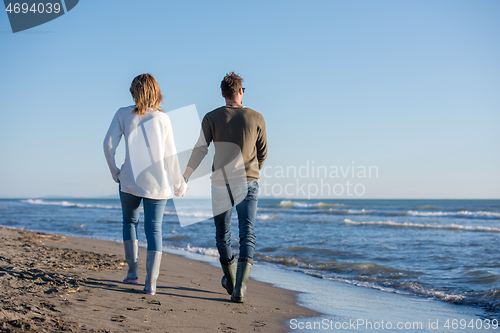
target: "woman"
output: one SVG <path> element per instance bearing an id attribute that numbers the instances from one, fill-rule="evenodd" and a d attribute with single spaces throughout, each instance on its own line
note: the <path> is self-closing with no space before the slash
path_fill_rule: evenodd
<path id="1" fill-rule="evenodd" d="M 116 113 L 112 121 L 104 141 L 104 152 L 114 181 L 118 183 L 123 216 L 123 236 L 126 260 L 128 264 L 128 272 L 123 283 L 138 284 L 138 248 L 137 231 L 140 203 L 143 202 L 144 216 L 144 225 L 147 242 L 146 278 L 144 292 L 150 295 L 154 295 L 156 291 L 156 281 L 159 274 L 162 252 L 162 220 L 165 206 L 168 199 L 172 198 L 172 192 L 168 184 L 165 164 L 168 169 L 169 178 L 174 186 L 176 195 L 184 195 L 187 189 L 186 183 L 182 177 L 177 157 L 171 124 L 168 116 L 159 108 L 163 99 L 159 86 L 153 76 L 149 74 L 142 74 L 133 79 L 130 90 L 136 105 L 120 108 Z M 124 164 L 119 169 L 115 163 L 115 152 L 123 134 L 125 136 L 126 156 Z"/>

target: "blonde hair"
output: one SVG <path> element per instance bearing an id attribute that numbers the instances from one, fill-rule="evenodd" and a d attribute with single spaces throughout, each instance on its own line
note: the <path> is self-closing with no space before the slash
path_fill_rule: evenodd
<path id="1" fill-rule="evenodd" d="M 163 97 L 161 91 L 157 82 L 154 77 L 150 74 L 147 73 L 136 76 L 133 81 L 130 88 L 130 92 L 135 101 L 136 107 L 133 112 L 141 116 L 144 116 L 148 108 L 155 110 L 164 111 L 159 108 L 163 101 Z"/>

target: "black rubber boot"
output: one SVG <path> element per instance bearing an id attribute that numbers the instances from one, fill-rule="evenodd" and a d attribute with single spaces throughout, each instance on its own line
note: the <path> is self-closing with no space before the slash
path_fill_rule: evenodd
<path id="1" fill-rule="evenodd" d="M 253 264 L 253 260 L 244 258 L 245 261 L 238 260 L 236 276 L 236 282 L 235 287 L 232 294 L 231 299 L 233 302 L 242 303 L 246 300 L 247 285 Z"/>
<path id="2" fill-rule="evenodd" d="M 234 256 L 233 256 L 231 260 L 229 262 L 225 263 L 224 264 L 221 260 L 221 266 L 224 273 L 224 275 L 221 280 L 221 284 L 226 290 L 230 296 L 233 292 L 234 287 L 236 282 L 236 266 Z"/>

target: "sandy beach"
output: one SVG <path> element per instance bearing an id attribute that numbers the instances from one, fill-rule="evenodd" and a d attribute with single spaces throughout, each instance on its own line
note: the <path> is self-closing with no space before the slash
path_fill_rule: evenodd
<path id="1" fill-rule="evenodd" d="M 116 242 L 40 233 L 1 227 L 0 232 L 0 332 L 144 332 L 284 332 L 290 329 L 286 322 L 292 318 L 310 317 L 318 314 L 299 305 L 293 292 L 253 280 L 249 281 L 249 292 L 247 302 L 243 304 L 232 303 L 220 284 L 221 270 L 206 263 L 187 259 L 173 254 L 164 254 L 156 296 L 148 296 L 142 293 L 143 284 L 127 285 L 121 283 L 126 267 L 123 254 L 123 245 Z M 140 253 L 140 270 L 143 274 L 139 281 L 143 283 L 145 272 L 145 249 Z"/>

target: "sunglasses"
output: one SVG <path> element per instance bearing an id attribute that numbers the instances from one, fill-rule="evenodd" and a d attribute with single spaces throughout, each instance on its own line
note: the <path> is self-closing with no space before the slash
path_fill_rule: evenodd
<path id="1" fill-rule="evenodd" d="M 245 88 L 241 88 L 243 93 L 245 93 Z"/>

